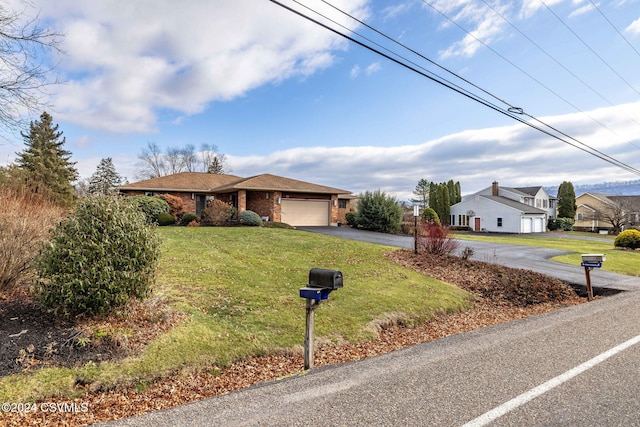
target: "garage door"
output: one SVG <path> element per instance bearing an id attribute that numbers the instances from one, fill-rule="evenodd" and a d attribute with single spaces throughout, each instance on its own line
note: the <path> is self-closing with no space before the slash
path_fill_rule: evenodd
<path id="1" fill-rule="evenodd" d="M 532 218 L 526 217 L 524 218 L 522 218 L 522 232 L 525 233 L 531 233 L 532 231 Z"/>
<path id="2" fill-rule="evenodd" d="M 544 230 L 544 219 L 542 218 L 535 218 L 534 221 L 534 232 L 543 232 Z"/>
<path id="3" fill-rule="evenodd" d="M 281 221 L 294 226 L 329 226 L 329 215 L 330 201 L 326 200 L 305 200 L 283 199 L 281 206 Z"/>

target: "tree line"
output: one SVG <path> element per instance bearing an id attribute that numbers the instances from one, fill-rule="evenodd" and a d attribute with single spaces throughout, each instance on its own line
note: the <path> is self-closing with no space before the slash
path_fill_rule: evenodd
<path id="1" fill-rule="evenodd" d="M 462 200 L 460 181 L 455 182 L 451 179 L 446 182 L 442 182 L 438 183 L 429 181 L 423 177 L 418 182 L 413 193 L 416 197 L 411 199 L 411 202 L 419 205 L 424 213 L 429 207 L 434 211 L 440 221 L 444 224 L 448 224 L 450 216 L 450 207 Z"/>

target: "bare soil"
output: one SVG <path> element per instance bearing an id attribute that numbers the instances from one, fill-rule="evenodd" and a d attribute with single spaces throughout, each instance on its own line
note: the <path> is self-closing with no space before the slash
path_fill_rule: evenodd
<path id="1" fill-rule="evenodd" d="M 456 313 L 443 313 L 423 324 L 408 326 L 401 319 L 392 317 L 371 326 L 378 332 L 376 338 L 359 344 L 325 343 L 319 345 L 315 354 L 315 366 L 347 362 L 381 354 L 419 343 L 426 342 L 475 329 L 543 313 L 587 301 L 563 282 L 537 273 L 490 264 L 463 260 L 457 257 L 414 255 L 412 251 L 400 250 L 387 254 L 393 261 L 431 276 L 457 285 L 471 292 L 476 298 L 469 310 Z M 0 299 L 0 376 L 45 366 L 69 366 L 91 360 L 114 360 L 140 351 L 149 340 L 181 321 L 181 317 L 160 302 L 137 303 L 126 312 L 95 320 L 60 321 L 43 312 L 25 295 Z M 58 425 L 75 426 L 116 419 L 161 409 L 230 392 L 258 383 L 302 372 L 303 358 L 301 349 L 290 354 L 275 355 L 236 362 L 224 370 L 214 366 L 203 372 L 182 372 L 152 382 L 97 392 L 85 384 L 76 384 L 83 396 L 74 400 L 53 398 L 48 401 L 87 406 L 89 410 L 55 414 L 39 412 L 16 414 L 0 413 L 0 425 L 16 426 L 29 425 Z M 126 336 L 111 333 L 102 343 L 82 340 L 101 328 L 110 331 L 126 328 Z"/>

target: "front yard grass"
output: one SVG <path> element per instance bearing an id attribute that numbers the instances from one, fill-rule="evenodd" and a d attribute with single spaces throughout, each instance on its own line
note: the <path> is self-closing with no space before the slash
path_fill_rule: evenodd
<path id="1" fill-rule="evenodd" d="M 83 366 L 67 368 L 42 368 L 0 378 L 0 395 L 7 401 L 22 402 L 45 399 L 51 396 L 68 397 L 81 396 L 86 390 L 99 391 L 119 387 L 142 386 L 155 379 L 172 373 L 210 370 L 214 373 L 234 361 L 270 354 L 301 350 L 304 334 L 304 300 L 299 297 L 298 290 L 307 284 L 308 270 L 314 267 L 341 270 L 344 277 L 344 287 L 332 293 L 317 311 L 315 328 L 317 340 L 360 342 L 373 337 L 371 324 L 390 315 L 402 317 L 405 322 L 423 323 L 438 313 L 458 311 L 469 307 L 472 296 L 465 291 L 396 264 L 383 256 L 390 248 L 293 230 L 262 228 L 167 227 L 158 229 L 163 241 L 158 278 L 153 297 L 165 299 L 173 307 L 188 314 L 187 320 L 153 340 L 141 354 L 130 356 L 121 362 L 87 363 Z"/>
<path id="2" fill-rule="evenodd" d="M 614 248 L 614 236 L 601 235 L 590 233 L 578 233 L 568 232 L 566 233 L 556 233 L 558 236 L 546 237 L 538 237 L 531 235 L 470 234 L 464 233 L 455 233 L 454 238 L 463 240 L 485 241 L 526 246 L 542 247 L 573 252 L 569 254 L 552 257 L 552 260 L 580 266 L 581 262 L 581 254 L 594 253 L 606 253 L 606 261 L 602 265 L 602 269 L 616 273 L 634 276 L 640 276 L 640 251 L 621 250 Z M 595 240 L 586 240 L 567 237 L 572 234 L 583 237 L 595 238 Z"/>

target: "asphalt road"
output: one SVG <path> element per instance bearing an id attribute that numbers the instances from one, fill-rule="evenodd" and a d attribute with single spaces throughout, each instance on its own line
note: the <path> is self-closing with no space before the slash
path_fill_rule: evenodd
<path id="1" fill-rule="evenodd" d="M 616 295 L 538 316 L 453 336 L 360 361 L 316 369 L 306 374 L 263 384 L 225 395 L 107 424 L 114 426 L 170 425 L 175 426 L 309 426 L 364 425 L 387 426 L 482 426 L 558 426 L 640 426 L 640 309 L 640 292 L 624 292 Z M 630 289 L 640 289 L 640 279 L 622 276 Z M 506 254 L 498 253 L 497 259 L 506 260 Z M 316 322 L 321 321 L 321 306 Z"/>
<path id="2" fill-rule="evenodd" d="M 549 275 L 571 284 L 579 286 L 586 286 L 585 271 L 580 265 L 573 265 L 551 261 L 550 258 L 570 252 L 551 249 L 516 245 L 508 245 L 497 243 L 460 240 L 460 251 L 467 247 L 473 248 L 475 260 L 494 263 L 516 268 L 521 268 Z M 414 241 L 412 237 L 385 234 L 344 227 L 300 227 L 304 231 L 314 232 L 353 240 L 364 241 L 394 247 L 413 249 Z M 590 274 L 593 288 L 604 292 L 608 291 L 625 290 L 631 291 L 640 289 L 640 282 L 634 278 L 597 269 L 593 269 Z M 588 239 L 598 239 L 596 236 Z"/>

